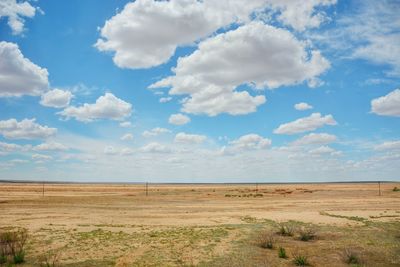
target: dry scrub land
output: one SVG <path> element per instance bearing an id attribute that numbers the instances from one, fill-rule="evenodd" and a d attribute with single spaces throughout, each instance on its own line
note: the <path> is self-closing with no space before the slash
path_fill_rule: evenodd
<path id="1" fill-rule="evenodd" d="M 120 185 L 46 184 L 43 197 L 41 184 L 14 184 L 0 183 L 0 232 L 21 228 L 28 229 L 25 262 L 21 266 L 46 266 L 45 261 L 57 256 L 56 266 L 297 266 L 303 256 L 311 266 L 400 266 L 400 192 L 392 190 L 400 183 L 385 183 L 381 185 L 382 196 L 378 195 L 378 184 L 317 184 L 259 185 L 256 192 L 256 185 L 170 185 L 150 184 L 147 197 L 143 185 Z"/>

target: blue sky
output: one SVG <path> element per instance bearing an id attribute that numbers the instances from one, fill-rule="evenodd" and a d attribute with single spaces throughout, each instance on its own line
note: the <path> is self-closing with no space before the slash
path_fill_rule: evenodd
<path id="1" fill-rule="evenodd" d="M 138 1 L 27 1 L 3 0 L 0 4 L 0 179 L 67 181 L 152 182 L 285 182 L 300 181 L 398 180 L 400 162 L 400 5 L 398 1 L 350 1 L 320 0 L 305 2 L 293 1 L 255 0 L 250 3 L 238 0 L 204 1 L 187 0 L 161 1 L 144 0 Z"/>

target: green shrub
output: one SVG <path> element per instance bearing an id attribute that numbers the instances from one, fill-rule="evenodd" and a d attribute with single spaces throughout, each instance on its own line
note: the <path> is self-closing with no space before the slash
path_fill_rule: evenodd
<path id="1" fill-rule="evenodd" d="M 304 255 L 295 255 L 293 261 L 293 263 L 297 266 L 308 266 L 311 264 L 308 262 L 308 258 Z"/>
<path id="2" fill-rule="evenodd" d="M 359 260 L 357 256 L 355 255 L 349 255 L 349 258 L 347 259 L 347 263 L 352 264 L 359 264 Z"/>
<path id="3" fill-rule="evenodd" d="M 16 264 L 20 264 L 25 262 L 25 252 L 23 250 L 19 250 L 21 251 L 16 252 L 14 256 L 13 257 L 13 262 Z"/>
<path id="4" fill-rule="evenodd" d="M 395 192 L 396 192 L 400 191 L 400 189 L 398 187 L 394 187 L 393 190 Z"/>
<path id="5" fill-rule="evenodd" d="M 283 247 L 279 247 L 278 254 L 279 258 L 283 258 L 285 259 L 287 258 L 286 251 Z"/>
<path id="6" fill-rule="evenodd" d="M 7 262 L 7 256 L 5 255 L 0 255 L 0 264 L 3 264 Z"/>

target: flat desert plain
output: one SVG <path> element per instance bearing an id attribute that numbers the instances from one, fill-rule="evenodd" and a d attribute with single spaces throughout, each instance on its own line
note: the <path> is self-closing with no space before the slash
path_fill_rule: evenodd
<path id="1" fill-rule="evenodd" d="M 400 183 L 381 183 L 381 196 L 376 183 L 272 184 L 175 184 L 149 184 L 147 195 L 144 184 L 44 184 L 22 183 L 0 183 L 0 232 L 23 228 L 28 230 L 28 238 L 25 247 L 25 262 L 22 266 L 297 266 L 303 257 L 310 266 L 400 266 L 400 192 L 392 189 L 400 187 Z"/>

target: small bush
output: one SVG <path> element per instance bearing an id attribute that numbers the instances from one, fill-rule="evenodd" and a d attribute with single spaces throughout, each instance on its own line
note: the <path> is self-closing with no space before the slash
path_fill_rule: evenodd
<path id="1" fill-rule="evenodd" d="M 295 255 L 293 261 L 293 263 L 297 266 L 310 266 L 310 262 L 309 264 L 308 259 L 305 255 Z"/>
<path id="2" fill-rule="evenodd" d="M 282 235 L 283 236 L 293 236 L 296 229 L 295 225 L 294 225 L 290 223 L 286 222 L 287 223 L 281 223 L 277 226 L 279 227 L 278 234 Z"/>
<path id="3" fill-rule="evenodd" d="M 278 254 L 279 258 L 283 258 L 285 259 L 287 258 L 286 251 L 283 247 L 279 247 Z"/>
<path id="4" fill-rule="evenodd" d="M 59 261 L 60 253 L 58 252 L 49 252 L 44 254 L 43 254 L 39 259 L 41 263 L 40 266 L 43 267 L 55 267 L 59 266 Z"/>
<path id="5" fill-rule="evenodd" d="M 396 192 L 400 191 L 400 189 L 398 187 L 394 187 L 393 190 L 395 192 Z"/>
<path id="6" fill-rule="evenodd" d="M 315 229 L 307 227 L 302 227 L 299 231 L 299 237 L 301 241 L 308 241 L 316 238 L 316 233 Z"/>
<path id="7" fill-rule="evenodd" d="M 25 258 L 25 245 L 28 237 L 28 233 L 26 229 L 20 229 L 16 230 L 8 230 L 0 233 L 0 263 L 7 263 L 7 260 L 10 259 L 16 264 L 23 263 Z"/>
<path id="8" fill-rule="evenodd" d="M 273 249 L 275 241 L 275 238 L 273 234 L 274 233 L 268 232 L 264 233 L 262 233 L 259 237 L 259 246 L 263 248 L 269 249 Z"/>
<path id="9" fill-rule="evenodd" d="M 357 265 L 362 264 L 361 254 L 360 251 L 352 248 L 345 248 L 343 252 L 343 261 L 348 264 L 353 264 Z"/>
<path id="10" fill-rule="evenodd" d="M 25 262 L 25 252 L 23 250 L 16 252 L 17 253 L 13 256 L 13 260 L 14 264 L 20 264 Z"/>
<path id="11" fill-rule="evenodd" d="M 6 263 L 7 261 L 7 256 L 5 255 L 0 255 L 0 265 Z"/>

